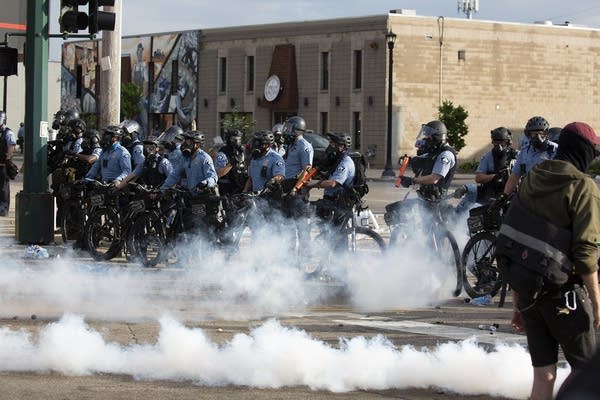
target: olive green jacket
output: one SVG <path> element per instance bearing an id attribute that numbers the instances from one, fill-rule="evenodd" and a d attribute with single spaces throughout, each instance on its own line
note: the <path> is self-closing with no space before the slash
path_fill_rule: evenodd
<path id="1" fill-rule="evenodd" d="M 600 239 L 600 190 L 592 178 L 576 169 L 571 163 L 559 160 L 547 160 L 535 166 L 527 175 L 519 186 L 518 195 L 525 207 L 539 216 L 560 227 L 570 229 L 572 233 L 571 259 L 573 264 L 575 274 L 587 274 L 598 270 L 598 263 Z"/>

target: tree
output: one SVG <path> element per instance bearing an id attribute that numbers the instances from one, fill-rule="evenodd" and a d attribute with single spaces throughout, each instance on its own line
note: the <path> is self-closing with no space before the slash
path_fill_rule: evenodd
<path id="1" fill-rule="evenodd" d="M 132 119 L 139 114 L 139 104 L 142 97 L 142 90 L 135 82 L 129 82 L 121 85 L 121 108 L 120 113 L 122 119 Z"/>
<path id="2" fill-rule="evenodd" d="M 465 141 L 463 138 L 468 134 L 469 130 L 465 122 L 465 121 L 469 114 L 464 108 L 463 106 L 459 105 L 456 108 L 450 100 L 444 100 L 438 111 L 438 118 L 446 125 L 448 133 L 448 142 L 458 153 L 465 145 Z"/>
<path id="3" fill-rule="evenodd" d="M 249 135 L 252 134 L 256 122 L 252 118 L 252 113 L 243 113 L 239 112 L 237 108 L 234 108 L 231 113 L 226 114 L 221 121 L 221 126 L 224 131 L 237 130 L 241 131 L 243 134 L 243 142 L 247 141 Z"/>

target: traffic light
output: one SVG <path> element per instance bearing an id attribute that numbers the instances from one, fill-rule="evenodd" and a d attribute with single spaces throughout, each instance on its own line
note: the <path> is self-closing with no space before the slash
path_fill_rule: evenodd
<path id="1" fill-rule="evenodd" d="M 116 16 L 115 13 L 99 11 L 99 7 L 108 6 L 114 6 L 115 0 L 89 0 L 88 13 L 78 11 L 79 7 L 88 4 L 88 0 L 61 0 L 61 15 L 59 20 L 61 33 L 76 33 L 87 28 L 90 34 L 95 34 L 100 31 L 105 30 L 114 30 Z"/>
<path id="2" fill-rule="evenodd" d="M 59 20 L 61 33 L 75 33 L 88 27 L 88 15 L 85 13 L 78 10 L 79 6 L 87 4 L 87 0 L 61 0 L 61 14 Z"/>
<path id="3" fill-rule="evenodd" d="M 106 30 L 114 31 L 115 21 L 115 13 L 109 12 L 99 11 L 98 8 L 104 6 L 114 6 L 115 0 L 90 0 L 89 5 L 89 28 L 88 30 L 90 34 L 94 34 L 99 31 Z"/>

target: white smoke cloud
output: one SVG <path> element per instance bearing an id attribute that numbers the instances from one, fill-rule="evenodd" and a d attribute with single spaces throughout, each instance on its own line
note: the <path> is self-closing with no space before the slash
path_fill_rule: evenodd
<path id="1" fill-rule="evenodd" d="M 245 334 L 236 334 L 230 341 L 221 344 L 211 341 L 202 329 L 186 327 L 170 317 L 160 318 L 160 332 L 155 343 L 133 344 L 122 345 L 104 340 L 101 333 L 90 328 L 79 315 L 66 314 L 59 321 L 44 326 L 35 339 L 29 332 L 0 328 L 0 371 L 58 372 L 67 375 L 84 375 L 100 373 L 125 374 L 144 380 L 188 380 L 200 385 L 220 386 L 225 385 L 240 385 L 264 388 L 278 388 L 286 386 L 307 386 L 314 390 L 345 392 L 354 390 L 420 388 L 434 387 L 463 394 L 501 396 L 518 399 L 526 398 L 530 390 L 532 372 L 528 353 L 521 346 L 498 343 L 493 350 L 487 351 L 471 340 L 441 344 L 431 350 L 404 346 L 397 348 L 384 337 L 340 339 L 337 348 L 312 338 L 305 331 L 281 326 L 276 320 L 271 320 Z M 569 370 L 560 368 L 559 381 L 563 380 Z"/>

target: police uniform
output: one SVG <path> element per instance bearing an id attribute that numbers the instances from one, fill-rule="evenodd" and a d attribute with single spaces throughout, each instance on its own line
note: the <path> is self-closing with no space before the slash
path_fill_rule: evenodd
<path id="1" fill-rule="evenodd" d="M 355 174 L 355 165 L 354 163 L 348 154 L 345 154 L 329 177 L 330 180 L 335 180 L 337 183 L 335 187 L 329 188 L 324 188 L 324 197 L 334 198 L 344 191 L 344 188 L 352 186 Z"/>
<path id="2" fill-rule="evenodd" d="M 10 204 L 10 181 L 6 171 L 6 167 L 5 164 L 9 146 L 16 146 L 16 138 L 14 133 L 9 127 L 0 128 L 0 133 L 4 138 L 3 142 L 0 145 L 0 164 L 4 164 L 0 168 L 0 215 L 6 215 L 8 212 Z"/>
<path id="3" fill-rule="evenodd" d="M 229 164 L 233 167 L 226 174 L 220 177 L 218 181 L 219 189 L 221 195 L 227 195 L 241 192 L 244 186 L 247 176 L 244 170 L 244 154 L 242 148 L 237 149 L 229 145 L 227 145 L 222 147 L 216 156 L 215 165 L 215 169 L 218 170 L 225 167 Z"/>
<path id="4" fill-rule="evenodd" d="M 520 151 L 517 160 L 512 169 L 512 173 L 519 177 L 530 171 L 532 167 L 546 160 L 551 160 L 555 157 L 558 146 L 556 143 L 550 141 L 546 141 L 547 147 L 545 150 L 540 151 L 536 150 L 529 142 L 526 148 Z"/>
<path id="5" fill-rule="evenodd" d="M 256 159 L 253 158 L 250 162 L 248 172 L 252 182 L 252 191 L 259 191 L 265 188 L 267 182 L 271 180 L 275 176 L 285 176 L 285 163 L 282 156 L 272 149 L 269 149 L 264 156 Z"/>
<path id="6" fill-rule="evenodd" d="M 144 163 L 144 161 L 145 157 L 143 151 L 143 144 L 138 140 L 137 140 L 129 146 L 128 151 L 130 152 L 131 156 L 132 170 L 136 170 L 134 169 L 139 165 Z"/>
<path id="7" fill-rule="evenodd" d="M 103 182 L 108 183 L 115 181 L 120 182 L 128 175 L 131 173 L 131 157 L 126 148 L 122 146 L 118 142 L 111 145 L 111 146 L 108 150 L 104 150 L 96 162 L 92 166 L 86 175 L 86 179 L 95 179 L 99 174 Z"/>
<path id="8" fill-rule="evenodd" d="M 272 146 L 272 150 L 283 157 L 285 154 L 286 153 L 286 149 L 284 145 L 283 144 L 279 146 L 274 145 Z"/>
<path id="9" fill-rule="evenodd" d="M 436 184 L 426 185 L 420 185 L 419 190 L 426 198 L 438 198 L 447 191 L 453 178 L 456 167 L 456 156 L 453 148 L 446 144 L 444 144 L 436 151 L 425 153 L 411 159 L 411 166 L 416 176 L 426 176 L 432 174 L 440 175 L 442 177 Z"/>
<path id="10" fill-rule="evenodd" d="M 217 184 L 217 174 L 211 157 L 204 151 L 199 148 L 191 158 L 184 158 L 183 164 L 179 164 L 167 178 L 160 189 L 166 189 L 172 187 L 178 183 L 186 187 L 188 190 L 193 191 L 198 184 L 205 184 L 209 187 L 215 187 Z M 186 183 L 181 181 L 185 175 Z"/>
<path id="11" fill-rule="evenodd" d="M 68 141 L 63 145 L 62 149 L 64 153 L 77 154 L 81 152 L 82 150 L 81 145 L 83 141 L 83 140 L 82 136 L 73 141 Z"/>
<path id="12" fill-rule="evenodd" d="M 152 154 L 145 158 L 143 163 L 137 165 L 133 172 L 134 176 L 139 177 L 143 180 L 143 183 L 152 187 L 159 187 L 173 171 L 173 167 L 167 158 L 159 155 L 160 154 Z"/>
<path id="13" fill-rule="evenodd" d="M 284 157 L 285 161 L 285 173 L 286 171 L 285 179 L 291 179 L 296 178 L 302 171 L 306 165 L 312 165 L 314 152 L 312 145 L 307 140 L 300 136 L 296 141 L 288 146 L 286 154 Z"/>

